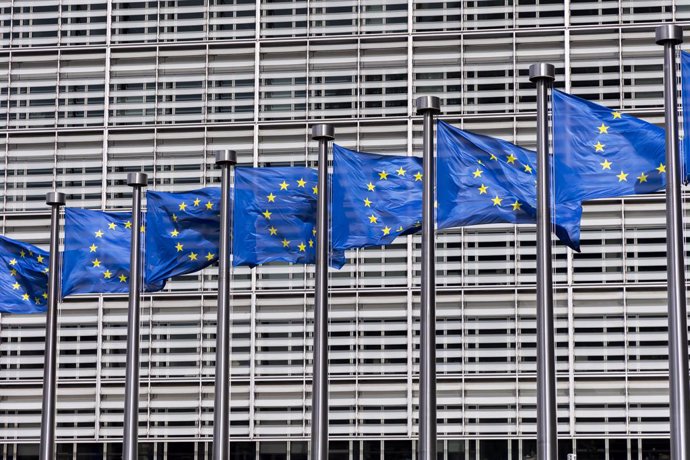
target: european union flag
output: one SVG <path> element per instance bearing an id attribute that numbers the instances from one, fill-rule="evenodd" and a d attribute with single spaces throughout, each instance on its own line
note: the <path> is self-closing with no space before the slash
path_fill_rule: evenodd
<path id="1" fill-rule="evenodd" d="M 152 191 L 147 191 L 145 278 L 148 284 L 164 284 L 168 278 L 198 271 L 218 261 L 220 226 L 220 187 L 210 187 L 182 193 L 171 193 Z"/>
<path id="2" fill-rule="evenodd" d="M 315 233 L 316 208 L 318 189 L 318 179 L 316 170 L 304 167 L 277 167 L 263 168 L 237 167 L 235 171 L 235 183 L 233 225 L 233 262 L 235 266 L 247 265 L 251 267 L 273 261 L 306 264 L 314 263 L 316 242 Z"/>
<path id="3" fill-rule="evenodd" d="M 555 201 L 556 207 L 555 216 L 557 224 L 567 227 L 570 232 L 569 237 L 574 247 L 579 250 L 579 219 L 582 202 L 588 200 L 654 192 L 665 186 L 665 130 L 645 121 L 559 91 L 553 91 L 554 157 Z M 577 225 L 572 221 L 578 219 Z"/>
<path id="4" fill-rule="evenodd" d="M 63 263 L 62 290 L 63 297 L 71 294 L 90 293 L 127 293 L 129 285 L 131 232 L 135 230 L 143 233 L 146 228 L 132 229 L 131 213 L 119 213 L 67 208 L 65 215 L 65 235 Z M 161 290 L 163 282 L 156 285 L 146 283 L 145 290 L 150 291 Z"/>
<path id="5" fill-rule="evenodd" d="M 353 151 L 334 144 L 333 149 L 334 161 L 333 166 L 332 209 L 332 245 L 334 250 L 341 250 L 389 244 L 398 236 L 416 232 L 420 229 L 422 216 L 422 163 L 420 158 L 412 157 L 375 154 Z"/>
<path id="6" fill-rule="evenodd" d="M 681 136 L 682 142 L 681 141 L 683 156 L 684 176 L 684 180 L 686 184 L 690 181 L 690 53 L 683 51 L 681 53 L 681 72 L 682 84 L 681 88 L 683 120 L 683 131 L 684 135 Z"/>
<path id="7" fill-rule="evenodd" d="M 40 313 L 46 311 L 47 297 L 49 253 L 33 245 L 8 238 L 0 235 L 0 312 L 25 314 L 30 313 Z"/>

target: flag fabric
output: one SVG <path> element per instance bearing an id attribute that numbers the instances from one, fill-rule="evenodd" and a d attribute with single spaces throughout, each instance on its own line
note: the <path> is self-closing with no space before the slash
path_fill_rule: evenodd
<path id="1" fill-rule="evenodd" d="M 65 234 L 62 279 L 62 295 L 89 293 L 127 293 L 129 288 L 131 234 L 132 230 L 131 213 L 118 213 L 81 209 L 67 208 L 65 214 Z M 147 284 L 144 290 L 151 291 L 161 290 L 163 284 Z M 144 232 L 145 229 L 143 225 L 138 231 Z"/>
<path id="2" fill-rule="evenodd" d="M 681 146 L 682 146 L 683 166 L 683 179 L 686 184 L 690 182 L 690 53 L 681 50 L 681 80 L 682 82 L 681 89 L 683 124 L 683 131 Z"/>
<path id="3" fill-rule="evenodd" d="M 170 193 L 154 191 L 147 191 L 145 267 L 145 278 L 148 284 L 164 284 L 166 280 L 172 277 L 198 271 L 217 262 L 219 250 L 220 222 L 220 204 L 221 192 L 219 187 L 209 187 L 182 193 Z"/>
<path id="4" fill-rule="evenodd" d="M 416 157 L 374 154 L 355 151 L 333 144 L 333 179 L 331 210 L 332 220 L 332 245 L 334 250 L 369 247 L 389 244 L 398 236 L 416 232 L 421 229 L 423 171 L 421 159 Z"/>
<path id="5" fill-rule="evenodd" d="M 47 303 L 49 253 L 35 246 L 0 235 L 0 312 L 25 314 L 46 312 Z"/>
<path id="6" fill-rule="evenodd" d="M 582 202 L 589 200 L 655 192 L 665 187 L 665 135 L 664 130 L 650 123 L 580 98 L 555 90 L 552 97 L 553 115 L 554 172 L 555 190 L 555 223 L 569 229 L 568 237 L 573 247 L 579 249 L 579 219 Z"/>

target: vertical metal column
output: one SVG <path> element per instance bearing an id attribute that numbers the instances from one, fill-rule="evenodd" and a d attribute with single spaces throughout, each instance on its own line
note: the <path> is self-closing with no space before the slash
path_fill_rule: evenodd
<path id="1" fill-rule="evenodd" d="M 126 369 L 123 446 L 123 460 L 138 460 L 138 422 L 139 388 L 140 324 L 140 297 L 142 281 L 140 239 L 142 190 L 147 184 L 148 176 L 144 173 L 129 173 L 127 177 L 127 184 L 133 188 L 132 195 L 132 221 L 130 267 L 128 319 Z"/>
<path id="2" fill-rule="evenodd" d="M 435 266 L 435 170 L 434 147 L 434 115 L 440 113 L 440 98 L 433 96 L 424 96 L 416 99 L 417 114 L 423 114 L 423 168 L 424 172 L 423 191 L 422 246 L 421 277 L 421 331 L 419 393 L 419 435 L 418 460 L 436 460 L 437 428 L 436 367 L 436 351 Z"/>
<path id="3" fill-rule="evenodd" d="M 213 460 L 229 460 L 229 397 L 230 375 L 230 343 L 231 335 L 230 312 L 230 254 L 231 234 L 230 181 L 231 169 L 237 162 L 236 152 L 231 150 L 216 151 L 216 165 L 221 168 L 221 185 L 219 259 L 218 297 L 216 346 L 215 388 L 213 447 Z"/>
<path id="4" fill-rule="evenodd" d="M 656 28 L 656 43 L 664 46 L 664 89 L 666 141 L 666 200 L 667 248 L 668 300 L 670 412 L 671 438 L 671 458 L 675 460 L 690 460 L 690 437 L 689 402 L 690 392 L 688 370 L 688 344 L 684 262 L 681 183 L 681 165 L 679 154 L 678 139 L 676 57 L 676 45 L 683 42 L 683 33 L 681 28 L 670 23 Z"/>
<path id="5" fill-rule="evenodd" d="M 57 362 L 58 310 L 59 282 L 58 278 L 59 264 L 59 230 L 60 208 L 66 203 L 65 193 L 51 192 L 46 194 L 46 204 L 51 207 L 50 249 L 48 291 L 46 322 L 43 392 L 41 426 L 40 460 L 53 460 L 55 456 L 56 406 L 57 380 L 56 382 Z"/>
<path id="6" fill-rule="evenodd" d="M 539 63 L 529 66 L 529 81 L 536 83 L 537 93 L 537 266 L 537 446 L 538 460 L 557 460 L 557 417 L 554 337 L 554 320 L 552 286 L 551 215 L 551 165 L 549 149 L 548 92 L 555 78 L 555 69 L 552 64 Z"/>
<path id="7" fill-rule="evenodd" d="M 329 124 L 319 124 L 312 127 L 312 139 L 319 141 L 318 168 L 318 192 L 316 234 L 317 239 L 315 285 L 313 363 L 311 428 L 311 460 L 328 460 L 328 293 L 329 233 L 328 210 L 329 197 L 328 178 L 328 143 L 334 139 L 334 126 Z"/>

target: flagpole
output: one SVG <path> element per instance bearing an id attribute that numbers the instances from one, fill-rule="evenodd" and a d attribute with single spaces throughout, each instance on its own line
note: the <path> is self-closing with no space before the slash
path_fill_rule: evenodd
<path id="1" fill-rule="evenodd" d="M 328 186 L 328 143 L 334 139 L 334 126 L 330 124 L 319 124 L 312 127 L 312 139 L 319 141 L 318 166 L 318 190 L 316 235 L 317 239 L 316 256 L 313 353 L 312 403 L 311 426 L 311 460 L 328 460 L 328 277 L 329 234 L 328 215 L 329 191 Z"/>
<path id="2" fill-rule="evenodd" d="M 123 460 L 138 460 L 138 428 L 139 382 L 140 325 L 140 296 L 142 284 L 140 240 L 142 190 L 147 184 L 148 179 L 146 173 L 128 173 L 127 184 L 132 187 L 132 222 L 129 291 L 127 343 L 124 420 L 123 447 Z"/>
<path id="3" fill-rule="evenodd" d="M 537 95 L 537 258 L 537 449 L 538 460 L 557 460 L 557 421 L 553 298 L 552 293 L 551 210 L 551 173 L 549 155 L 548 93 L 555 78 L 555 68 L 551 63 L 536 63 L 529 67 L 529 80 L 536 83 Z"/>
<path id="4" fill-rule="evenodd" d="M 231 236 L 230 181 L 231 169 L 237 162 L 236 152 L 232 150 L 216 151 L 215 162 L 221 169 L 220 237 L 219 242 L 219 264 L 216 351 L 215 394 L 213 444 L 213 460 L 229 460 L 229 414 L 230 346 L 231 331 L 230 316 L 230 248 Z"/>
<path id="5" fill-rule="evenodd" d="M 419 435 L 418 456 L 419 460 L 436 460 L 437 428 L 436 365 L 435 269 L 435 215 L 434 211 L 435 193 L 434 126 L 434 115 L 440 113 L 440 98 L 433 96 L 424 96 L 416 99 L 417 114 L 423 114 L 423 196 L 421 283 L 421 335 L 419 393 Z"/>
<path id="6" fill-rule="evenodd" d="M 656 43 L 664 46 L 664 92 L 666 139 L 666 204 L 668 303 L 670 410 L 671 458 L 675 460 L 690 460 L 690 427 L 689 410 L 690 388 L 688 381 L 688 344 L 684 254 L 681 191 L 681 165 L 679 157 L 678 140 L 676 57 L 676 45 L 683 42 L 683 32 L 681 27 L 671 24 L 667 24 L 656 28 Z"/>
<path id="7" fill-rule="evenodd" d="M 56 416 L 56 402 L 57 384 L 56 380 L 57 364 L 58 314 L 58 294 L 59 248 L 59 229 L 60 207 L 65 205 L 66 198 L 64 193 L 56 192 L 51 192 L 46 194 L 46 204 L 51 207 L 50 247 L 48 293 L 46 319 L 46 324 L 42 412 L 41 423 L 40 460 L 53 460 L 55 448 Z"/>

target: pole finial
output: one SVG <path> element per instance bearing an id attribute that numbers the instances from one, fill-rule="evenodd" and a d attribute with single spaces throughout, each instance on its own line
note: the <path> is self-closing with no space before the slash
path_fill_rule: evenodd
<path id="1" fill-rule="evenodd" d="M 555 68 L 553 64 L 547 63 L 533 63 L 529 68 L 529 78 L 531 82 L 542 80 L 555 81 Z"/>
<path id="2" fill-rule="evenodd" d="M 144 187 L 147 185 L 148 177 L 146 173 L 138 172 L 131 172 L 133 173 L 128 173 L 127 178 L 127 185 L 134 187 Z"/>
<path id="3" fill-rule="evenodd" d="M 215 152 L 215 163 L 217 166 L 230 165 L 237 165 L 237 153 L 233 150 L 226 149 L 224 150 L 219 150 Z"/>
<path id="4" fill-rule="evenodd" d="M 665 24 L 657 27 L 655 33 L 656 43 L 660 45 L 670 44 L 675 45 L 679 44 L 683 42 L 683 31 L 681 27 L 674 24 Z"/>
<path id="5" fill-rule="evenodd" d="M 418 114 L 422 114 L 427 112 L 431 112 L 432 114 L 436 114 L 440 113 L 441 102 L 439 97 L 435 96 L 422 96 L 416 98 L 415 103 L 416 110 Z"/>
<path id="6" fill-rule="evenodd" d="M 48 192 L 46 195 L 46 204 L 53 206 L 61 206 L 65 205 L 66 201 L 66 195 L 61 192 Z"/>
<path id="7" fill-rule="evenodd" d="M 334 126 L 331 124 L 318 124 L 312 126 L 312 139 L 315 140 L 325 139 L 326 140 L 334 140 Z"/>

